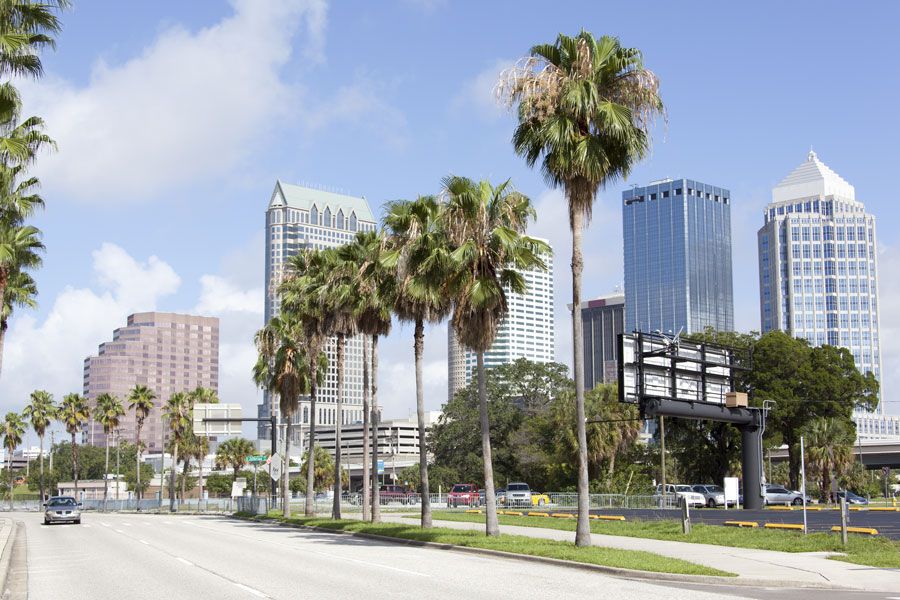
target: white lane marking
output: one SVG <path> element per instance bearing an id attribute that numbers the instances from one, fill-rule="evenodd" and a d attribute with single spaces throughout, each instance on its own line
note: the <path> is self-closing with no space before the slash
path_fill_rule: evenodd
<path id="1" fill-rule="evenodd" d="M 130 526 L 128 527 L 132 526 L 132 524 L 127 522 L 121 524 L 124 526 Z"/>
<path id="2" fill-rule="evenodd" d="M 124 531 L 123 531 L 119 529 L 115 529 L 116 532 L 124 534 Z"/>
<path id="3" fill-rule="evenodd" d="M 233 582 L 235 586 L 241 589 L 258 597 L 269 598 L 265 594 L 259 591 L 239 583 Z"/>
<path id="4" fill-rule="evenodd" d="M 91 525 L 87 524 L 82 524 L 82 527 L 85 528 L 91 528 Z"/>
<path id="5" fill-rule="evenodd" d="M 190 562 L 185 559 L 180 557 L 176 557 L 176 561 L 177 560 L 189 566 L 194 566 L 194 564 Z"/>
<path id="6" fill-rule="evenodd" d="M 145 545 L 149 545 L 149 542 L 148 542 L 144 540 L 139 540 L 140 542 L 141 543 Z"/>
<path id="7" fill-rule="evenodd" d="M 169 525 L 173 524 L 173 522 L 171 521 L 164 521 L 162 522 Z"/>
<path id="8" fill-rule="evenodd" d="M 105 527 L 110 527 L 110 524 L 105 522 L 101 522 L 100 524 Z"/>

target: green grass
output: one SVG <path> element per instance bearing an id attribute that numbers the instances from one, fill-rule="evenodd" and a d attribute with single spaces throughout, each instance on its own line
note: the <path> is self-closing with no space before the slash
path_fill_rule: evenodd
<path id="1" fill-rule="evenodd" d="M 622 536 L 790 552 L 821 552 L 825 551 L 846 553 L 846 556 L 835 556 L 831 558 L 857 564 L 878 567 L 900 568 L 900 542 L 885 538 L 854 535 L 849 536 L 847 549 L 842 547 L 839 534 L 819 533 L 804 535 L 800 532 L 783 530 L 736 528 L 703 524 L 693 524 L 691 535 L 682 534 L 680 521 L 591 521 L 592 533 Z M 574 531 L 576 526 L 575 519 L 560 519 L 537 517 L 498 515 L 500 524 Z M 436 511 L 433 519 L 472 522 L 484 522 L 484 515 L 454 512 Z"/>
<path id="2" fill-rule="evenodd" d="M 374 524 L 358 520 L 334 520 L 326 518 L 293 518 L 285 520 L 273 511 L 269 517 L 284 522 L 335 530 L 359 532 L 401 539 L 503 551 L 512 553 L 552 558 L 582 563 L 653 572 L 700 575 L 735 576 L 734 574 L 678 559 L 665 557 L 648 552 L 619 550 L 599 547 L 576 548 L 570 543 L 532 538 L 525 536 L 502 535 L 498 537 L 487 537 L 481 532 L 443 528 L 422 529 L 418 526 L 390 523 Z M 236 513 L 237 516 L 249 517 L 250 515 Z"/>

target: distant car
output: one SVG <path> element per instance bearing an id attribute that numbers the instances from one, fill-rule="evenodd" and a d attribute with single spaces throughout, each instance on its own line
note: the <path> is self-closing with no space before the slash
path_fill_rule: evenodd
<path id="1" fill-rule="evenodd" d="M 530 507 L 533 505 L 531 489 L 527 483 L 517 482 L 506 485 L 505 496 L 502 501 L 504 506 L 521 507 Z"/>
<path id="2" fill-rule="evenodd" d="M 692 490 L 702 495 L 703 495 L 706 501 L 706 506 L 712 508 L 725 505 L 725 497 L 723 487 L 716 485 L 693 485 Z M 728 505 L 733 505 L 736 503 L 732 500 Z"/>
<path id="3" fill-rule="evenodd" d="M 666 484 L 666 497 L 676 496 L 678 503 L 686 502 L 688 506 L 701 507 L 706 505 L 706 498 L 701 494 L 695 491 L 689 485 Z M 657 488 L 654 498 L 658 500 L 662 498 L 662 486 L 660 483 Z"/>
<path id="4" fill-rule="evenodd" d="M 77 524 L 81 524 L 81 514 L 80 510 L 83 505 L 76 501 L 74 497 L 62 496 L 50 497 L 43 505 L 45 509 L 44 518 L 44 524 L 49 525 L 53 523 L 65 522 L 69 522 Z"/>
<path id="5" fill-rule="evenodd" d="M 480 504 L 479 490 L 475 484 L 455 484 L 447 494 L 447 507 L 470 506 L 476 506 Z"/>
<path id="6" fill-rule="evenodd" d="M 794 505 L 801 505 L 803 502 L 803 495 L 798 492 L 789 490 L 784 487 L 772 484 L 766 484 L 764 502 L 765 505 L 779 504 Z"/>
<path id="7" fill-rule="evenodd" d="M 837 494 L 838 498 L 846 497 L 848 504 L 863 505 L 868 505 L 868 500 L 849 491 L 838 491 Z"/>

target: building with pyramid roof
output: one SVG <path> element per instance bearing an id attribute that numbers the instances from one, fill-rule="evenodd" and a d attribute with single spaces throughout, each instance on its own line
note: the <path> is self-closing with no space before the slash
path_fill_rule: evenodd
<path id="1" fill-rule="evenodd" d="M 763 333 L 775 330 L 785 331 L 814 345 L 830 345 L 849 348 L 861 373 L 871 372 L 881 382 L 881 360 L 879 330 L 878 278 L 875 217 L 867 212 L 864 204 L 856 200 L 854 187 L 818 159 L 811 149 L 807 159 L 772 189 L 772 201 L 765 210 L 763 227 L 758 231 L 758 244 L 761 329 Z M 883 415 L 883 404 L 878 411 Z"/>

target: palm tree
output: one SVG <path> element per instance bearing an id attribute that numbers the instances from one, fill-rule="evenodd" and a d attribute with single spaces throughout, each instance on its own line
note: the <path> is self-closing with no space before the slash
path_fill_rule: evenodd
<path id="1" fill-rule="evenodd" d="M 96 399 L 94 408 L 92 412 L 93 417 L 103 428 L 105 436 L 105 474 L 104 499 L 103 509 L 105 513 L 107 509 L 109 470 L 109 457 L 110 435 L 112 431 L 119 427 L 121 417 L 125 415 L 125 411 L 120 400 L 114 395 L 110 393 L 101 393 Z"/>
<path id="2" fill-rule="evenodd" d="M 831 483 L 835 476 L 841 472 L 853 462 L 852 449 L 855 438 L 855 432 L 851 431 L 843 421 L 833 418 L 816 417 L 806 428 L 806 443 L 805 448 L 811 469 L 821 474 L 824 494 L 831 500 Z"/>
<path id="3" fill-rule="evenodd" d="M 154 401 L 157 397 L 153 390 L 144 385 L 136 384 L 131 390 L 127 399 L 130 403 L 128 409 L 134 411 L 136 426 L 136 494 L 138 510 L 140 510 L 141 490 L 141 476 L 140 472 L 141 460 L 141 446 L 140 437 L 144 422 L 150 414 L 154 406 Z"/>
<path id="4" fill-rule="evenodd" d="M 202 502 L 203 496 L 203 463 L 209 451 L 209 439 L 205 436 L 198 436 L 199 440 L 196 446 L 197 453 L 196 457 L 199 464 L 199 498 Z M 192 411 L 195 404 L 219 404 L 219 396 L 215 390 L 199 386 L 191 393 L 192 399 Z M 193 412 L 191 412 L 191 417 L 193 416 Z"/>
<path id="5" fill-rule="evenodd" d="M 305 350 L 300 341 L 302 337 L 301 322 L 294 313 L 282 311 L 280 316 L 272 318 L 266 326 L 255 334 L 254 341 L 257 348 L 258 358 L 253 370 L 253 380 L 256 385 L 278 394 L 280 399 L 279 406 L 280 412 L 286 423 L 285 450 L 285 466 L 282 483 L 283 517 L 290 518 L 290 508 L 288 483 L 289 475 L 290 446 L 292 437 L 292 425 L 299 406 L 299 397 L 310 389 L 310 380 Z"/>
<path id="6" fill-rule="evenodd" d="M 22 441 L 26 426 L 21 415 L 14 412 L 10 412 L 6 414 L 2 427 L 2 434 L 4 438 L 3 444 L 9 458 L 8 466 L 9 480 L 10 506 L 11 511 L 13 508 L 13 472 L 11 466 L 12 455 L 15 450 Z"/>
<path id="7" fill-rule="evenodd" d="M 216 456 L 216 463 L 219 468 L 232 468 L 234 480 L 236 480 L 239 470 L 245 464 L 248 457 L 254 454 L 255 450 L 252 442 L 244 438 L 230 438 L 218 446 Z"/>
<path id="8" fill-rule="evenodd" d="M 317 416 L 316 404 L 318 388 L 324 381 L 324 376 L 327 371 L 327 356 L 323 353 L 330 333 L 323 309 L 325 295 L 321 290 L 328 285 L 330 263 L 324 252 L 316 250 L 305 250 L 288 259 L 288 271 L 284 282 L 281 287 L 282 301 L 281 313 L 290 313 L 296 317 L 300 325 L 297 331 L 306 354 L 307 372 L 315 375 L 309 377 L 310 418 L 308 438 L 310 460 L 307 466 L 307 485 L 305 503 L 305 516 L 315 516 L 315 497 L 313 476 L 315 468 L 315 432 Z"/>
<path id="9" fill-rule="evenodd" d="M 187 398 L 185 392 L 175 392 L 169 397 L 163 410 L 163 417 L 167 422 L 172 434 L 173 457 L 169 485 L 169 493 L 170 511 L 175 512 L 175 472 L 177 468 L 179 445 L 191 422 Z"/>
<path id="10" fill-rule="evenodd" d="M 25 76 L 39 77 L 42 73 L 42 66 L 39 53 L 44 47 L 55 48 L 55 41 L 52 36 L 59 33 L 63 26 L 56 13 L 71 6 L 70 0 L 42 0 L 38 3 L 31 0 L 4 0 L 0 5 L 0 76 Z"/>
<path id="11" fill-rule="evenodd" d="M 66 430 L 71 436 L 75 495 L 77 500 L 78 494 L 78 458 L 76 438 L 76 434 L 80 433 L 83 427 L 90 417 L 90 409 L 88 401 L 82 396 L 76 393 L 71 393 L 64 396 L 56 412 L 56 417 L 64 426 Z"/>
<path id="12" fill-rule="evenodd" d="M 637 49 L 622 47 L 618 39 L 610 37 L 595 38 L 590 32 L 583 31 L 573 38 L 560 34 L 555 43 L 533 46 L 529 56 L 501 74 L 497 90 L 500 100 L 518 109 L 518 126 L 513 136 L 515 150 L 531 167 L 542 158 L 541 168 L 546 181 L 553 186 L 564 187 L 573 237 L 572 266 L 574 307 L 580 306 L 582 268 L 582 238 L 584 223 L 589 222 L 598 189 L 628 175 L 634 164 L 645 156 L 650 146 L 650 130 L 657 116 L 664 111 L 656 75 L 644 68 L 642 55 Z M 573 346 L 579 452 L 578 469 L 578 516 L 576 546 L 590 545 L 589 509 L 584 396 L 583 334 L 580 310 L 573 310 Z"/>
<path id="13" fill-rule="evenodd" d="M 38 436 L 40 451 L 39 457 L 40 473 L 40 496 L 42 503 L 45 499 L 44 490 L 43 447 L 43 441 L 47 428 L 56 417 L 55 414 L 56 408 L 53 402 L 53 397 L 51 393 L 41 390 L 35 390 L 31 395 L 31 402 L 23 411 L 23 417 L 27 419 Z"/>
<path id="14" fill-rule="evenodd" d="M 35 299 L 38 292 L 33 278 L 27 273 L 17 268 L 10 273 L 0 309 L 0 359 L 2 359 L 5 337 L 8 327 L 8 321 L 16 307 L 25 307 L 34 308 L 38 305 Z"/>
<path id="15" fill-rule="evenodd" d="M 8 296 L 6 291 L 12 281 L 15 286 L 17 274 L 24 269 L 40 266 L 41 260 L 37 253 L 43 250 L 44 246 L 40 240 L 40 232 L 36 227 L 24 225 L 11 225 L 0 222 L 0 298 L 5 306 Z M 2 369 L 2 354 L 0 354 L 0 369 Z"/>
<path id="16" fill-rule="evenodd" d="M 403 201 L 386 204 L 384 221 L 390 248 L 384 255 L 383 265 L 397 270 L 397 295 L 393 310 L 400 320 L 414 323 L 414 346 L 417 412 L 419 436 L 419 463 L 422 499 L 421 512 L 421 527 L 430 528 L 432 524 L 424 411 L 424 392 L 422 378 L 422 364 L 424 348 L 424 322 L 437 323 L 449 316 L 452 305 L 443 288 L 448 276 L 451 248 L 446 232 L 440 225 L 440 203 L 435 196 L 419 196 L 415 202 Z"/>
<path id="17" fill-rule="evenodd" d="M 391 309 L 394 303 L 396 281 L 390 269 L 386 268 L 381 256 L 386 244 L 384 236 L 374 232 L 357 232 L 353 240 L 341 248 L 342 256 L 356 268 L 356 281 L 359 301 L 354 311 L 358 329 L 363 334 L 364 396 L 364 430 L 368 430 L 367 420 L 371 420 L 372 435 L 371 478 L 372 522 L 381 522 L 377 466 L 378 460 L 378 408 L 377 403 L 378 337 L 388 335 L 391 328 Z M 372 337 L 371 371 L 371 407 L 368 406 L 369 381 L 367 335 Z M 367 491 L 364 486 L 365 501 L 368 501 Z"/>
<path id="18" fill-rule="evenodd" d="M 495 500 L 484 365 L 484 354 L 492 345 L 501 322 L 508 311 L 505 287 L 518 294 L 527 293 L 527 283 L 519 270 L 547 268 L 539 254 L 550 252 L 547 244 L 523 235 L 528 221 L 535 214 L 531 202 L 526 196 L 511 190 L 508 181 L 494 188 L 488 181 L 475 182 L 466 178 L 450 176 L 443 181 L 447 197 L 443 218 L 443 228 L 448 232 L 456 248 L 451 254 L 454 266 L 447 288 L 454 302 L 454 311 L 450 323 L 460 343 L 476 353 L 477 361 L 483 458 L 487 513 L 486 534 L 492 536 L 499 535 Z"/>

